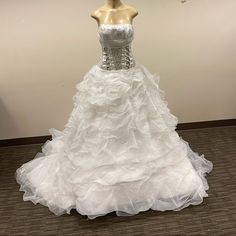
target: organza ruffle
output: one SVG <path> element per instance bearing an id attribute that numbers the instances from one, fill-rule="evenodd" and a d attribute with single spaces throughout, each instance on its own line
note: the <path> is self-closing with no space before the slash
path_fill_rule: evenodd
<path id="1" fill-rule="evenodd" d="M 24 191 L 23 200 L 31 201 L 35 204 L 39 203 L 48 207 L 55 215 L 70 214 L 71 209 L 75 209 L 82 215 L 87 215 L 90 220 L 113 211 L 119 216 L 132 215 L 150 209 L 163 211 L 168 210 L 180 210 L 191 204 L 196 205 L 201 203 L 204 197 L 209 196 L 206 192 L 209 188 L 205 175 L 212 170 L 213 164 L 202 155 L 192 151 L 188 143 L 181 138 L 175 130 L 178 120 L 169 110 L 165 97 L 165 93 L 159 87 L 159 76 L 151 73 L 142 65 L 137 64 L 136 66 L 128 69 L 106 71 L 95 65 L 87 72 L 82 81 L 76 85 L 77 91 L 73 98 L 74 107 L 63 130 L 50 129 L 52 140 L 48 140 L 42 147 L 42 152 L 38 153 L 32 160 L 24 164 L 16 170 L 15 177 L 20 186 L 20 191 Z"/>

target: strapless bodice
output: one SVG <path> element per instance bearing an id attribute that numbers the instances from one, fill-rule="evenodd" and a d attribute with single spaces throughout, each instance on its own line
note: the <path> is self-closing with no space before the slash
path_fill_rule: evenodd
<path id="1" fill-rule="evenodd" d="M 111 70 L 128 69 L 136 65 L 132 54 L 131 47 L 131 43 L 134 37 L 134 32 L 132 24 L 100 24 L 98 31 L 98 35 L 99 41 L 102 47 L 102 55 L 101 60 L 98 65 L 103 69 L 107 70 Z"/>

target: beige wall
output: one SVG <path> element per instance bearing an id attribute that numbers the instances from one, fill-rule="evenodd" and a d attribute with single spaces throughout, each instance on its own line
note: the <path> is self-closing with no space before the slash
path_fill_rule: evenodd
<path id="1" fill-rule="evenodd" d="M 101 52 L 97 36 L 97 24 L 90 16 L 90 12 L 106 1 L 64 0 L 0 0 L 0 139 L 45 135 L 49 134 L 48 129 L 53 127 L 62 130 L 72 109 L 72 97 L 75 92 L 75 84 L 80 81 L 93 64 L 99 60 Z M 179 122 L 189 122 L 236 118 L 236 112 L 236 13 L 236 0 L 192 0 L 182 5 L 179 0 L 136 0 L 124 2 L 136 7 L 140 15 L 134 20 L 135 38 L 133 42 L 133 54 L 138 62 L 145 65 L 151 72 L 160 74 L 161 78 L 160 86 L 165 92 L 171 111 L 179 118 Z"/>

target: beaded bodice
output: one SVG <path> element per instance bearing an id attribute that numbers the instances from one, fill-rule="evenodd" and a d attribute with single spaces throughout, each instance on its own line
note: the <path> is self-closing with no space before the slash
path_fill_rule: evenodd
<path id="1" fill-rule="evenodd" d="M 98 35 L 100 43 L 102 47 L 102 55 L 101 60 L 98 65 L 103 69 L 107 70 L 111 70 L 128 69 L 135 66 L 135 61 L 132 54 L 131 47 L 131 43 L 134 37 L 134 33 L 132 24 L 100 24 L 98 31 Z"/>

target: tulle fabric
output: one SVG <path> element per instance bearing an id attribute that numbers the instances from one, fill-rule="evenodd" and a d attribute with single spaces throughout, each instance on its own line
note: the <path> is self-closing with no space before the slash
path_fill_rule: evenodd
<path id="1" fill-rule="evenodd" d="M 76 85 L 77 90 L 73 98 L 74 106 L 67 123 L 62 131 L 53 128 L 49 130 L 53 140 L 49 140 L 42 146 L 42 150 L 32 160 L 24 164 L 16 170 L 15 177 L 20 186 L 20 191 L 24 191 L 23 200 L 41 204 L 48 207 L 55 215 L 70 214 L 71 209 L 75 209 L 82 215 L 86 215 L 90 220 L 114 211 L 119 216 L 130 216 L 149 209 L 162 211 L 169 210 L 179 211 L 191 204 L 196 205 L 201 203 L 208 195 L 206 191 L 209 187 L 205 175 L 213 169 L 213 163 L 192 150 L 187 142 L 180 137 L 175 130 L 178 122 L 177 117 L 171 114 L 163 91 L 159 86 L 159 75 L 150 73 L 143 65 L 138 64 L 134 67 L 127 69 L 105 71 L 95 64 L 86 74 L 81 82 Z"/>

